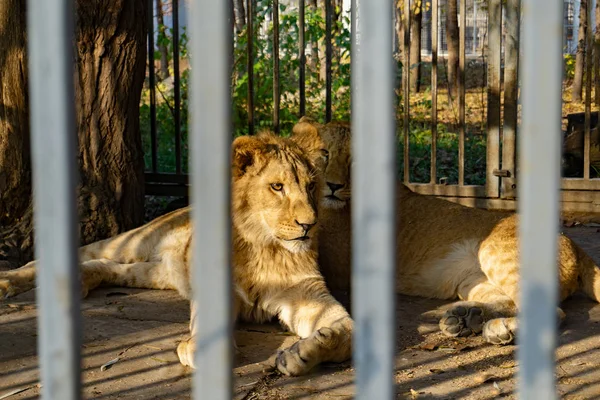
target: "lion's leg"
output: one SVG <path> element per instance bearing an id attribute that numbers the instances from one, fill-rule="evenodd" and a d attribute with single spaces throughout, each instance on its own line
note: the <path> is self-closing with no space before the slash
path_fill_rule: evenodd
<path id="1" fill-rule="evenodd" d="M 127 264 L 105 259 L 87 261 L 81 264 L 81 288 L 84 298 L 89 291 L 101 285 L 108 285 L 137 288 L 158 289 L 178 289 L 173 283 L 168 271 L 161 262 L 140 262 Z"/>
<path id="2" fill-rule="evenodd" d="M 144 262 L 125 264 L 106 259 L 86 261 L 80 264 L 81 284 L 82 296 L 86 297 L 89 291 L 102 284 L 129 287 L 157 289 L 179 289 L 171 284 L 171 280 L 165 269 L 157 262 Z M 0 297 L 11 297 L 32 289 L 36 286 L 36 261 L 32 261 L 24 266 L 15 270 L 0 272 Z"/>
<path id="3" fill-rule="evenodd" d="M 177 353 L 181 364 L 192 368 L 196 368 L 194 360 L 194 354 L 196 349 L 197 337 L 197 327 L 196 322 L 198 318 L 198 309 L 197 304 L 193 299 L 190 303 L 190 325 L 189 323 L 190 336 L 178 344 Z M 238 297 L 234 295 L 233 316 L 233 322 L 237 319 L 238 312 L 240 307 L 240 302 Z M 235 344 L 235 340 L 232 338 L 233 347 L 237 348 Z"/>
<path id="4" fill-rule="evenodd" d="M 6 298 L 15 296 L 19 294 L 30 290 L 35 287 L 36 267 L 36 262 L 33 261 L 20 268 L 12 270 L 0 272 L 0 298 Z"/>
<path id="5" fill-rule="evenodd" d="M 452 336 L 465 336 L 482 333 L 485 339 L 489 342 L 499 344 L 507 344 L 513 341 L 516 330 L 516 323 L 512 321 L 516 315 L 517 309 L 512 299 L 496 286 L 484 277 L 480 277 L 471 281 L 467 280 L 459 286 L 459 297 L 464 300 L 455 303 L 446 313 L 440 321 L 440 328 L 445 335 Z"/>
<path id="6" fill-rule="evenodd" d="M 289 348 L 278 353 L 275 364 L 281 373 L 294 376 L 305 374 L 316 365 L 322 362 L 342 362 L 350 358 L 352 350 L 351 342 L 352 338 L 353 322 L 348 313 L 341 304 L 336 301 L 327 290 L 322 279 L 317 280 L 309 279 L 285 291 L 276 297 L 265 301 L 269 309 L 276 309 L 279 320 L 294 333 L 302 338 Z"/>

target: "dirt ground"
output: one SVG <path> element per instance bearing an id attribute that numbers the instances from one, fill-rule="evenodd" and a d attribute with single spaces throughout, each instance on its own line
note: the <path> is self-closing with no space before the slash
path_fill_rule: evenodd
<path id="1" fill-rule="evenodd" d="M 82 303 L 84 330 L 84 344 L 82 349 L 83 391 L 85 398 L 104 399 L 190 399 L 191 372 L 179 364 L 175 350 L 178 342 L 187 335 L 188 305 L 172 291 L 157 291 L 117 288 L 103 288 L 93 292 Z M 479 337 L 448 339 L 440 334 L 437 323 L 447 304 L 441 301 L 397 296 L 397 346 L 396 377 L 398 398 L 441 399 L 473 399 L 514 398 L 516 364 L 514 359 L 516 346 L 497 347 L 486 344 Z M 289 346 L 296 338 L 285 332 L 277 324 L 265 325 L 239 325 L 234 335 L 239 349 L 235 357 L 234 394 L 236 399 L 344 399 L 354 397 L 354 372 L 350 362 L 341 365 L 327 364 L 305 377 L 289 378 L 264 372 L 264 362 L 279 348 Z M 567 314 L 566 325 L 560 330 L 556 376 L 561 397 L 567 399 L 587 399 L 600 398 L 600 306 L 584 297 L 578 296 L 567 301 L 563 308 Z M 0 399 L 33 399 L 39 396 L 36 350 L 36 320 L 35 295 L 34 291 L 0 302 Z M 600 225 L 563 228 L 600 263 Z M 100 366 L 118 357 L 121 360 L 102 372 Z"/>

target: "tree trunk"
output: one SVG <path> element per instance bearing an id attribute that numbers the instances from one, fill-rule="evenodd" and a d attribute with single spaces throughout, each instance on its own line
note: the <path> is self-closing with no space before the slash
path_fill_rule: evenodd
<path id="1" fill-rule="evenodd" d="M 307 61 L 308 66 L 310 71 L 314 73 L 316 71 L 319 64 L 319 49 L 318 38 L 312 37 L 308 37 L 308 40 L 310 40 L 311 50 L 311 54 Z M 319 11 L 318 7 L 317 0 L 308 0 L 308 4 L 310 12 L 315 15 Z"/>
<path id="2" fill-rule="evenodd" d="M 160 71 L 159 75 L 161 80 L 167 79 L 170 76 L 169 71 L 169 63 L 168 50 L 167 46 L 166 41 L 167 36 L 166 27 L 164 23 L 164 17 L 163 0 L 156 0 L 156 8 L 159 34 L 158 47 L 160 55 Z M 177 0 L 171 0 L 174 1 L 179 1 Z"/>
<path id="3" fill-rule="evenodd" d="M 336 38 L 340 35 L 342 26 L 343 4 L 343 0 L 333 0 L 332 31 L 332 40 L 334 44 L 332 48 L 332 60 L 334 60 L 337 65 L 341 65 L 341 48 L 335 44 Z"/>
<path id="4" fill-rule="evenodd" d="M 142 224 L 144 207 L 143 164 L 139 126 L 139 104 L 145 69 L 147 19 L 149 15 L 148 4 L 145 0 L 118 0 L 104 1 L 77 0 L 76 5 L 76 61 L 75 87 L 79 149 L 78 157 L 80 181 L 78 199 L 81 244 L 85 244 L 108 237 Z M 20 0 L 0 1 L 0 81 L 11 85 L 0 85 L 0 201 L 0 262 L 16 267 L 33 258 L 33 245 L 28 110 L 24 2 Z"/>
<path id="5" fill-rule="evenodd" d="M 420 91 L 421 69 L 421 39 L 422 17 L 422 1 L 414 1 L 411 10 L 411 22 L 410 29 L 411 27 L 410 44 L 410 66 L 409 87 L 415 93 Z"/>
<path id="6" fill-rule="evenodd" d="M 448 70 L 447 74 L 448 80 L 449 92 L 452 98 L 454 98 L 457 90 L 459 59 L 459 37 L 457 5 L 457 0 L 447 0 L 446 25 L 446 38 L 448 53 Z"/>
<path id="7" fill-rule="evenodd" d="M 594 33 L 594 88 L 595 86 L 594 92 L 596 95 L 596 106 L 600 106 L 600 1 L 596 1 L 596 11 L 595 9 L 596 17 L 596 30 Z"/>
<path id="8" fill-rule="evenodd" d="M 244 30 L 246 23 L 246 14 L 245 9 L 244 0 L 233 0 L 234 22 L 237 35 L 239 34 Z"/>
<path id="9" fill-rule="evenodd" d="M 595 70 L 594 74 L 595 94 L 595 104 L 600 107 L 600 1 L 596 1 L 595 14 L 596 25 L 595 29 L 594 48 L 594 66 Z"/>
<path id="10" fill-rule="evenodd" d="M 20 222 L 31 204 L 31 175 L 27 67 L 26 44 L 26 20 L 25 9 L 26 2 L 19 0 L 5 0 L 0 2 L 0 64 L 0 81 L 7 84 L 0 84 L 0 263 L 6 262 L 11 265 L 18 265 L 23 261 L 20 249 L 24 245 L 25 256 L 31 258 L 31 243 L 24 243 L 25 235 L 31 241 L 31 232 L 20 232 L 31 227 L 22 226 Z"/>
<path id="11" fill-rule="evenodd" d="M 588 0 L 581 0 L 580 3 L 578 43 L 576 56 L 576 60 L 572 90 L 572 101 L 581 102 L 582 100 L 583 78 L 585 62 L 587 26 L 587 12 Z"/>
<path id="12" fill-rule="evenodd" d="M 88 191 L 82 191 L 79 198 L 81 207 L 80 220 L 82 242 L 89 242 L 108 237 L 137 226 L 143 222 L 144 196 L 144 165 L 139 126 L 139 106 L 146 61 L 147 19 L 151 14 L 146 0 L 77 0 L 77 61 L 76 102 L 79 111 L 77 117 L 81 182 Z"/>

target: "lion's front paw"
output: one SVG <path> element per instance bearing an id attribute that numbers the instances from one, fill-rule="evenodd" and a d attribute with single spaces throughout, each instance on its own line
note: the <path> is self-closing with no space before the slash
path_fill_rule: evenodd
<path id="1" fill-rule="evenodd" d="M 0 279 L 0 299 L 12 297 L 18 294 L 19 292 L 18 288 L 8 279 Z"/>
<path id="2" fill-rule="evenodd" d="M 196 342 L 193 337 L 183 341 L 178 345 L 177 349 L 177 353 L 180 361 L 184 366 L 188 366 L 195 369 L 194 355 L 196 348 Z"/>
<path id="3" fill-rule="evenodd" d="M 462 337 L 480 333 L 482 331 L 484 322 L 483 314 L 483 310 L 479 303 L 473 302 L 459 302 L 449 309 L 439 323 L 441 331 L 447 336 L 456 337 Z"/>
<path id="4" fill-rule="evenodd" d="M 487 342 L 498 345 L 505 345 L 513 343 L 516 331 L 516 318 L 512 317 L 510 318 L 498 318 L 488 321 L 483 328 L 483 337 Z"/>
<path id="5" fill-rule="evenodd" d="M 305 374 L 311 369 L 314 363 L 310 363 L 310 356 L 303 351 L 307 344 L 305 343 L 306 339 L 304 339 L 297 342 L 289 348 L 278 352 L 276 359 L 276 368 L 283 374 L 290 376 L 297 376 Z"/>

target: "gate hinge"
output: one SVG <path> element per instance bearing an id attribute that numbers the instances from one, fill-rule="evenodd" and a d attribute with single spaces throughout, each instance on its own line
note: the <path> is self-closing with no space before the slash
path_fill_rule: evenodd
<path id="1" fill-rule="evenodd" d="M 500 169 L 497 169 L 493 170 L 493 175 L 497 177 L 501 177 L 506 178 L 511 176 L 511 174 L 509 170 Z"/>

